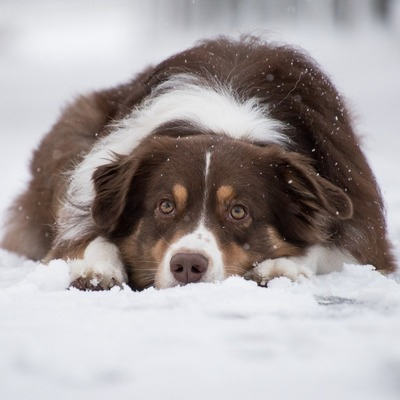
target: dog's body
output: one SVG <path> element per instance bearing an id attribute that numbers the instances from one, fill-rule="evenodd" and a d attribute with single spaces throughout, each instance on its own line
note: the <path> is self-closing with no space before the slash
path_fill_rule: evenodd
<path id="1" fill-rule="evenodd" d="M 152 285 L 163 288 L 191 282 L 220 280 L 230 275 L 244 275 L 261 283 L 280 275 L 292 278 L 340 269 L 344 262 L 371 264 L 380 270 L 391 271 L 396 268 L 387 237 L 381 196 L 352 128 L 348 113 L 337 91 L 314 63 L 296 49 L 266 44 L 255 38 L 245 38 L 239 41 L 220 38 L 204 42 L 145 71 L 128 84 L 80 98 L 66 110 L 61 118 L 42 142 L 32 161 L 33 178 L 27 191 L 15 202 L 2 246 L 35 259 L 65 258 L 71 265 L 71 280 L 73 285 L 84 289 L 107 288 L 126 282 L 138 290 Z"/>

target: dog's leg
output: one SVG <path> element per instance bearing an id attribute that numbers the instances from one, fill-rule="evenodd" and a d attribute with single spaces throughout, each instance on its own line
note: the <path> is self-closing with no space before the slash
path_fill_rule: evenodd
<path id="1" fill-rule="evenodd" d="M 260 263 L 244 275 L 245 278 L 256 281 L 261 286 L 267 286 L 268 282 L 274 278 L 279 277 L 286 277 L 294 281 L 298 281 L 302 277 L 309 278 L 316 274 L 327 273 L 340 270 L 345 262 L 354 263 L 354 258 L 336 248 L 331 248 L 320 246 L 311 246 L 304 255 L 292 257 L 284 257 L 273 259 L 268 259 Z"/>
<path id="2" fill-rule="evenodd" d="M 104 238 L 98 237 L 87 245 L 82 259 L 75 259 L 68 261 L 70 268 L 71 286 L 83 290 L 104 290 L 109 289 L 115 286 L 122 286 L 122 284 L 127 282 L 127 275 L 123 264 L 120 257 L 119 249 L 113 244 L 109 242 Z"/>

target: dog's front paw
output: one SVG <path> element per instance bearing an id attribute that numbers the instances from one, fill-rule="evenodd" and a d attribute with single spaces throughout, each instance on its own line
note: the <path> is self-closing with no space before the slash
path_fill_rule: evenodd
<path id="1" fill-rule="evenodd" d="M 313 274 L 310 269 L 293 261 L 288 258 L 279 258 L 275 259 L 266 260 L 256 266 L 244 275 L 245 278 L 257 282 L 261 286 L 267 286 L 268 282 L 274 278 L 279 277 L 286 277 L 293 281 L 297 281 L 301 277 L 310 278 Z"/>
<path id="2" fill-rule="evenodd" d="M 75 288 L 80 290 L 95 291 L 106 290 L 110 289 L 115 286 L 122 286 L 116 282 L 114 278 L 108 279 L 104 279 L 104 277 L 97 274 L 94 276 L 82 276 L 71 282 L 70 288 Z"/>
<path id="3" fill-rule="evenodd" d="M 85 260 L 74 260 L 70 262 L 70 272 L 71 282 L 70 286 L 82 290 L 88 290 L 92 291 L 107 290 L 112 288 L 115 286 L 120 286 L 127 281 L 125 273 L 122 270 L 119 265 L 117 266 L 105 265 L 101 263 L 90 266 L 86 265 Z"/>
<path id="4" fill-rule="evenodd" d="M 108 290 L 115 286 L 121 286 L 127 282 L 127 275 L 123 264 L 120 259 L 118 250 L 116 246 L 108 242 L 102 238 L 97 238 L 89 244 L 84 253 L 83 259 L 75 259 L 69 261 L 70 269 L 70 276 L 71 282 L 70 286 L 82 290 L 89 290 L 93 291 L 100 290 Z"/>

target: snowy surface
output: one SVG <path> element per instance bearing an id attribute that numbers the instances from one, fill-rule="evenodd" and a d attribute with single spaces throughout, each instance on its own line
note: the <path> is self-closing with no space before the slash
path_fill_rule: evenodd
<path id="1" fill-rule="evenodd" d="M 294 284 L 283 278 L 275 279 L 266 290 L 240 278 L 231 278 L 221 283 L 192 285 L 165 290 L 149 289 L 138 294 L 127 288 L 98 293 L 67 291 L 68 271 L 64 261 L 53 261 L 47 267 L 0 250 L 0 396 L 1 400 L 28 399 L 233 399 L 305 399 L 394 400 L 400 398 L 400 275 L 384 277 L 368 266 L 346 265 L 343 271 Z M 60 107 L 77 93 L 122 82 L 141 68 L 191 44 L 199 33 L 176 36 L 150 32 L 145 23 L 131 25 L 122 1 L 116 2 L 120 7 L 85 8 L 83 1 L 77 19 L 72 19 L 67 8 L 52 9 L 47 18 L 39 19 L 41 9 L 33 2 L 24 2 L 24 12 L 18 8 L 22 2 L 10 2 L 2 5 L 0 47 L 0 177 L 2 184 L 0 203 L 1 214 L 27 180 L 27 164 L 32 150 L 57 117 Z M 311 52 L 346 96 L 356 116 L 358 130 L 364 137 L 365 149 L 380 183 L 387 203 L 390 232 L 398 256 L 400 239 L 399 135 L 400 119 L 400 31 L 383 31 L 371 26 L 357 31 L 339 33 L 277 28 L 273 38 L 299 44 Z"/>

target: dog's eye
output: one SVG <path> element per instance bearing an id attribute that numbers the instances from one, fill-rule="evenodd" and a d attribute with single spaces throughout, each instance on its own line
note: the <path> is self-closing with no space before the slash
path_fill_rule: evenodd
<path id="1" fill-rule="evenodd" d="M 172 201 L 168 200 L 163 200 L 159 205 L 159 210 L 162 214 L 166 214 L 167 215 L 172 214 L 175 209 L 174 203 Z"/>
<path id="2" fill-rule="evenodd" d="M 239 205 L 236 205 L 232 207 L 230 211 L 230 215 L 233 219 L 237 220 L 241 220 L 245 218 L 247 215 L 247 211 L 243 206 Z"/>

